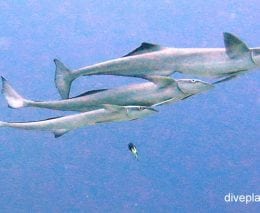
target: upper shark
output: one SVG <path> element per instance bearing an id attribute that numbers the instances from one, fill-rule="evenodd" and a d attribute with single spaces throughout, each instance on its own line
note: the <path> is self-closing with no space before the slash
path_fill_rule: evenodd
<path id="1" fill-rule="evenodd" d="M 175 80 L 170 77 L 160 76 L 153 76 L 149 78 L 150 82 L 140 83 L 117 88 L 89 91 L 81 95 L 69 99 L 49 101 L 35 101 L 23 98 L 7 81 L 6 79 L 2 77 L 2 92 L 8 103 L 8 106 L 12 108 L 31 107 L 35 107 L 59 110 L 78 111 L 88 111 L 103 108 L 103 104 L 110 104 L 124 106 L 132 105 L 147 106 L 169 103 L 171 103 L 208 90 L 214 87 L 212 84 L 200 80 L 192 79 L 181 79 Z"/>
<path id="2" fill-rule="evenodd" d="M 63 63 L 56 59 L 54 61 L 56 66 L 55 83 L 58 90 L 62 98 L 65 99 L 69 97 L 70 89 L 72 81 L 80 76 L 93 75 L 109 75 L 130 76 L 148 79 L 148 76 L 168 76 L 176 72 L 193 75 L 199 77 L 224 78 L 229 78 L 253 69 L 260 67 L 260 48 L 250 48 L 242 41 L 237 37 L 229 33 L 224 33 L 224 42 L 225 48 L 171 48 L 144 42 L 137 48 L 123 57 L 88 66 L 72 71 L 67 68 Z"/>

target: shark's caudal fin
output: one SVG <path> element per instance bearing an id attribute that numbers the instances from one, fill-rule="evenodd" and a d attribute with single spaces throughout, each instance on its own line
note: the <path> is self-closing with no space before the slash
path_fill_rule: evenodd
<path id="1" fill-rule="evenodd" d="M 9 107 L 12 108 L 21 108 L 27 106 L 27 100 L 25 99 L 15 91 L 15 90 L 8 82 L 4 77 L 0 77 L 2 78 L 2 92 L 7 102 Z"/>
<path id="2" fill-rule="evenodd" d="M 71 74 L 71 72 L 62 62 L 57 59 L 54 59 L 54 62 L 56 66 L 55 79 L 55 84 L 62 99 L 68 99 L 69 97 L 70 90 L 71 84 L 74 79 Z"/>
<path id="3" fill-rule="evenodd" d="M 6 126 L 6 122 L 0 121 L 0 127 L 5 127 Z"/>

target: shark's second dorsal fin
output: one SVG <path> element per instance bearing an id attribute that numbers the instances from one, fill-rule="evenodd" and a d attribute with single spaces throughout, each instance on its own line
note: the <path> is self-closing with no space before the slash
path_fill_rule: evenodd
<path id="1" fill-rule="evenodd" d="M 148 43 L 147 42 L 143 42 L 139 47 L 127 54 L 122 57 L 126 57 L 136 55 L 143 54 L 145 53 L 157 51 L 162 49 L 164 48 L 160 46 L 160 45 Z"/>
<path id="2" fill-rule="evenodd" d="M 238 38 L 232 34 L 230 33 L 226 33 L 225 31 L 224 36 L 224 42 L 226 50 L 227 55 L 232 59 L 241 57 L 250 52 L 250 51 L 246 44 Z"/>

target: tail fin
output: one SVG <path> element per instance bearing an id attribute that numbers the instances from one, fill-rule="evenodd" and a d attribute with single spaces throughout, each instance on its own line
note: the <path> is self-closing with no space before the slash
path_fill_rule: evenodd
<path id="1" fill-rule="evenodd" d="M 60 61 L 58 59 L 54 59 L 54 62 L 56 66 L 55 78 L 55 82 L 56 88 L 57 88 L 59 93 L 63 100 L 64 99 L 68 99 L 69 97 L 70 90 L 71 84 L 74 79 L 71 74 L 71 71 Z"/>
<path id="2" fill-rule="evenodd" d="M 2 121 L 0 121 L 0 127 L 5 127 L 7 123 Z"/>
<path id="3" fill-rule="evenodd" d="M 2 78 L 2 92 L 7 102 L 9 107 L 12 108 L 21 108 L 27 106 L 26 99 L 25 99 L 14 90 L 14 89 L 7 81 L 4 77 L 0 77 Z"/>

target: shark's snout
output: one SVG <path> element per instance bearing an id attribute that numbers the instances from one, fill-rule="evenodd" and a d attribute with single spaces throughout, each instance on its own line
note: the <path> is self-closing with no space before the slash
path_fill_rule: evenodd
<path id="1" fill-rule="evenodd" d="M 195 79 L 182 79 L 178 80 L 178 86 L 182 92 L 188 94 L 192 95 L 197 94 L 202 92 L 207 91 L 213 88 L 214 87 L 213 84 L 199 80 Z"/>

